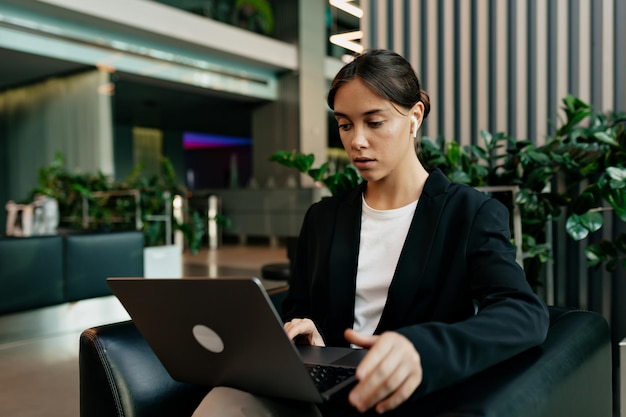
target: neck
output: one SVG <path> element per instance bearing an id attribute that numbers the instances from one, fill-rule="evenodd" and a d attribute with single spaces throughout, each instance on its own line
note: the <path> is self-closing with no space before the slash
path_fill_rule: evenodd
<path id="1" fill-rule="evenodd" d="M 423 190 L 424 185 L 429 174 L 417 159 L 416 164 L 411 164 L 411 168 L 400 175 L 390 176 L 375 182 L 368 182 L 364 195 L 365 200 L 370 207 L 380 210 L 388 210 L 403 207 L 419 199 Z"/>

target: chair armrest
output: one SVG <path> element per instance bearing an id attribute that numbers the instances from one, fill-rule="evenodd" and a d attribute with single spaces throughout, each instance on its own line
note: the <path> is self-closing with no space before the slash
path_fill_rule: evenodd
<path id="1" fill-rule="evenodd" d="M 80 386 L 80 417 L 153 417 L 158 416 L 189 417 L 209 390 L 207 387 L 177 382 L 170 377 L 132 322 L 128 321 L 87 329 L 81 334 L 79 352 Z"/>
<path id="2" fill-rule="evenodd" d="M 421 411 L 419 415 L 447 417 L 577 417 L 600 416 L 610 417 L 612 413 L 612 387 L 611 342 L 608 324 L 602 315 L 593 312 L 550 307 L 550 327 L 544 343 L 493 367 L 461 383 L 423 398 L 417 409 Z"/>
<path id="3" fill-rule="evenodd" d="M 178 382 L 172 379 L 131 320 L 87 329 L 80 335 L 79 356 L 80 382 L 80 417 L 189 417 L 210 389 L 208 387 Z M 283 287 L 269 291 L 270 298 L 278 312 L 288 289 Z"/>

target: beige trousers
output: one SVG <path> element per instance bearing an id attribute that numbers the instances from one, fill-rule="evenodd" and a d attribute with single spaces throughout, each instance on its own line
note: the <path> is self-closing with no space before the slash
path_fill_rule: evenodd
<path id="1" fill-rule="evenodd" d="M 215 387 L 207 394 L 195 411 L 192 417 L 323 417 L 318 408 L 313 403 L 308 403 L 276 399 L 254 395 L 247 392 L 232 388 L 224 387 Z"/>

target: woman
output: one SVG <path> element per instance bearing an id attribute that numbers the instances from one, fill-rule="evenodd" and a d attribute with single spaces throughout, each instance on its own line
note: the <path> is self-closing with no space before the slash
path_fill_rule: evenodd
<path id="1" fill-rule="evenodd" d="M 370 350 L 357 369 L 357 383 L 350 391 L 344 404 L 331 404 L 322 409 L 323 415 L 344 415 L 365 412 L 410 411 L 420 397 L 455 383 L 542 342 L 546 336 L 548 324 L 547 308 L 532 291 L 515 259 L 515 249 L 510 242 L 508 211 L 503 205 L 469 187 L 453 184 L 438 170 L 427 172 L 415 153 L 415 138 L 420 125 L 429 112 L 429 100 L 409 63 L 395 52 L 370 49 L 339 70 L 328 93 L 328 104 L 334 112 L 343 145 L 351 161 L 363 177 L 363 183 L 352 191 L 323 200 L 310 207 L 303 222 L 288 296 L 284 305 L 285 329 L 289 337 L 314 345 L 363 347 Z"/>

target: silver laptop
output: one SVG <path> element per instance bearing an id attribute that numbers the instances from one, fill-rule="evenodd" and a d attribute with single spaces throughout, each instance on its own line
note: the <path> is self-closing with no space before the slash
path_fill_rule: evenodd
<path id="1" fill-rule="evenodd" d="M 360 349 L 301 346 L 291 342 L 282 327 L 282 323 L 259 279 L 254 277 L 229 278 L 181 278 L 177 279 L 109 278 L 106 282 L 130 315 L 134 323 L 172 378 L 179 381 L 215 386 L 229 386 L 257 394 L 313 402 L 322 402 L 355 381 L 354 370 L 367 351 Z"/>

